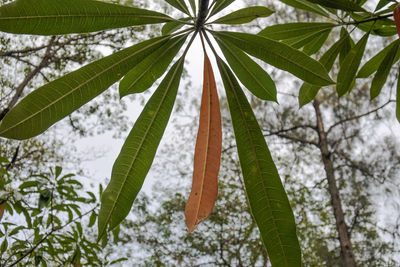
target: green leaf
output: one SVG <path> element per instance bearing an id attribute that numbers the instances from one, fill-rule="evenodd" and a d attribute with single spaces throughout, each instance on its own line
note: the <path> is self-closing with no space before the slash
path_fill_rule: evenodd
<path id="1" fill-rule="evenodd" d="M 384 7 L 385 6 L 392 2 L 392 0 L 380 0 L 377 5 L 375 9 L 375 11 L 377 11 Z"/>
<path id="2" fill-rule="evenodd" d="M 320 39 L 320 36 L 323 35 L 326 30 L 323 30 L 321 31 L 304 35 L 290 39 L 283 40 L 282 43 L 284 43 L 294 48 L 299 49 L 305 46 L 315 42 L 316 40 Z"/>
<path id="3" fill-rule="evenodd" d="M 120 227 L 119 225 L 115 227 L 112 232 L 113 234 L 113 240 L 114 244 L 117 244 L 119 240 Z"/>
<path id="4" fill-rule="evenodd" d="M 277 40 L 282 40 L 291 39 L 300 36 L 308 35 L 312 33 L 317 33 L 323 30 L 331 29 L 334 27 L 339 26 L 331 23 L 309 22 L 298 22 L 294 23 L 279 24 L 267 27 L 258 33 L 260 35 L 267 38 Z"/>
<path id="5" fill-rule="evenodd" d="M 340 35 L 341 39 L 343 36 L 348 36 L 345 43 L 342 47 L 342 49 L 339 54 L 339 65 L 342 66 L 345 58 L 350 51 L 354 46 L 355 44 L 351 37 L 347 31 L 343 26 L 341 29 Z"/>
<path id="6" fill-rule="evenodd" d="M 236 0 L 216 0 L 216 2 L 210 13 L 210 17 L 219 12 L 228 6 Z"/>
<path id="7" fill-rule="evenodd" d="M 366 78 L 373 74 L 378 68 L 381 64 L 383 60 L 386 56 L 387 54 L 393 47 L 398 45 L 400 41 L 399 39 L 396 39 L 396 40 L 382 50 L 364 64 L 362 68 L 358 71 L 357 78 Z M 395 56 L 395 58 L 394 63 L 398 61 L 400 57 L 400 50 L 398 50 Z"/>
<path id="8" fill-rule="evenodd" d="M 8 242 L 6 238 L 5 237 L 1 245 L 0 246 L 0 251 L 2 254 L 7 250 L 8 246 Z"/>
<path id="9" fill-rule="evenodd" d="M 55 169 L 55 177 L 58 178 L 62 171 L 62 167 L 58 166 L 56 166 Z"/>
<path id="10" fill-rule="evenodd" d="M 21 190 L 31 187 L 37 187 L 39 183 L 38 181 L 27 181 L 23 183 L 19 186 L 20 191 Z"/>
<path id="11" fill-rule="evenodd" d="M 27 96 L 6 115 L 0 125 L 0 136 L 16 139 L 26 139 L 32 137 L 41 133 L 49 127 L 86 103 L 101 93 L 118 80 L 134 66 L 168 40 L 168 36 L 151 39 L 135 45 L 90 64 L 49 83 L 37 89 Z"/>
<path id="12" fill-rule="evenodd" d="M 48 189 L 47 189 L 40 193 L 40 194 L 38 202 L 38 209 L 41 210 L 46 206 L 47 206 L 50 200 L 52 192 Z"/>
<path id="13" fill-rule="evenodd" d="M 190 13 L 186 4 L 184 0 L 164 0 L 168 3 L 179 10 L 188 15 L 190 15 Z"/>
<path id="14" fill-rule="evenodd" d="M 300 9 L 308 11 L 327 17 L 329 17 L 328 13 L 325 12 L 322 8 L 315 4 L 311 3 L 306 0 L 279 0 L 282 2 L 290 6 Z"/>
<path id="15" fill-rule="evenodd" d="M 378 69 L 372 81 L 371 87 L 370 90 L 370 94 L 371 100 L 378 96 L 381 91 L 382 88 L 386 81 L 393 64 L 394 63 L 395 57 L 399 49 L 399 42 L 397 42 L 389 51 L 383 60 Z"/>
<path id="16" fill-rule="evenodd" d="M 269 64 L 293 74 L 303 80 L 312 84 L 319 85 L 328 85 L 334 83 L 330 78 L 326 70 L 320 63 L 301 52 L 285 44 L 253 34 L 230 32 L 213 32 L 216 36 L 224 41 L 230 42 L 234 44 L 245 52 L 264 61 Z"/>
<path id="17" fill-rule="evenodd" d="M 344 59 L 338 74 L 337 79 L 337 83 L 336 90 L 339 96 L 339 97 L 350 91 L 352 88 L 352 84 L 360 64 L 367 42 L 370 33 L 366 33 L 358 42 L 349 52 Z"/>
<path id="18" fill-rule="evenodd" d="M 313 3 L 318 4 L 325 7 L 343 10 L 348 11 L 366 11 L 356 3 L 354 1 L 348 0 L 306 0 L 309 2 Z"/>
<path id="19" fill-rule="evenodd" d="M 117 159 L 114 164 L 110 183 L 102 194 L 101 203 L 102 203 L 98 219 L 99 239 L 103 236 L 108 224 L 110 230 L 114 229 L 127 216 L 148 172 L 153 160 L 158 146 L 170 116 L 174 102 L 176 97 L 183 68 L 184 59 L 182 56 L 171 68 L 168 73 L 146 105 L 126 140 Z"/>
<path id="20" fill-rule="evenodd" d="M 89 217 L 89 222 L 88 226 L 89 228 L 93 226 L 95 224 L 97 217 L 97 215 L 95 211 L 94 210 L 91 214 L 90 219 Z"/>
<path id="21" fill-rule="evenodd" d="M 173 59 L 179 51 L 182 46 L 185 42 L 188 35 L 187 34 L 169 40 L 162 46 L 157 50 L 143 60 L 127 73 L 121 81 L 119 85 L 119 92 L 121 98 L 127 95 L 135 93 L 139 93 L 144 91 L 152 86 L 155 81 L 165 72 Z"/>
<path id="22" fill-rule="evenodd" d="M 274 13 L 274 11 L 262 6 L 251 6 L 253 7 L 244 8 L 233 12 L 216 20 L 211 23 L 226 24 L 242 24 L 250 22 L 260 17 L 267 17 Z"/>
<path id="23" fill-rule="evenodd" d="M 163 26 L 161 31 L 162 35 L 167 35 L 172 33 L 178 30 L 184 26 L 185 26 L 185 24 L 181 22 L 180 21 L 187 21 L 188 21 L 192 18 L 186 17 L 184 18 L 180 18 L 179 21 L 174 21 L 165 23 L 165 25 Z"/>
<path id="24" fill-rule="evenodd" d="M 396 116 L 399 123 L 400 123 L 400 70 L 399 72 L 397 84 L 396 101 Z"/>
<path id="25" fill-rule="evenodd" d="M 322 46 L 325 42 L 329 35 L 331 31 L 331 29 L 327 29 L 329 30 L 322 31 L 310 42 L 304 46 L 303 51 L 304 53 L 308 55 L 312 55 L 319 51 Z"/>
<path id="26" fill-rule="evenodd" d="M 221 59 L 217 58 L 218 65 L 225 88 L 232 120 L 243 177 L 251 212 L 259 228 L 262 239 L 267 251 L 270 260 L 273 266 L 301 266 L 301 252 L 296 234 L 296 226 L 292 210 L 275 165 L 271 156 L 263 135 L 251 107 L 233 74 L 225 63 Z"/>
<path id="27" fill-rule="evenodd" d="M 189 3 L 191 7 L 193 14 L 196 15 L 196 7 L 195 0 L 189 0 Z"/>
<path id="28" fill-rule="evenodd" d="M 337 57 L 343 46 L 347 43 L 349 36 L 345 34 L 326 51 L 319 61 L 327 70 L 331 70 L 332 67 Z M 319 86 L 312 85 L 308 83 L 304 83 L 300 89 L 299 94 L 299 108 L 310 102 L 314 99 L 321 87 Z"/>
<path id="29" fill-rule="evenodd" d="M 91 0 L 35 0 L 34 4 L 31 0 L 17 0 L 9 4 L 4 5 L 0 7 L 0 31 L 22 34 L 54 35 L 72 33 L 83 33 L 130 26 L 137 25 L 141 25 L 165 22 L 173 19 L 164 14 L 148 10 Z"/>
<path id="30" fill-rule="evenodd" d="M 217 37 L 217 41 L 222 51 L 230 66 L 244 86 L 256 96 L 261 99 L 275 101 L 277 101 L 277 91 L 274 82 L 268 74 L 268 73 L 241 50 L 234 45 L 228 42 L 220 40 Z"/>

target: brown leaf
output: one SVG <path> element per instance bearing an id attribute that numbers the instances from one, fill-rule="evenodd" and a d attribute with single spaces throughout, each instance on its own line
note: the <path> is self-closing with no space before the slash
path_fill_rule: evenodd
<path id="1" fill-rule="evenodd" d="M 394 18 L 396 26 L 397 32 L 400 38 L 400 4 L 398 4 L 394 10 L 393 13 Z"/>
<path id="2" fill-rule="evenodd" d="M 210 214 L 217 198 L 218 190 L 218 175 L 220 164 L 222 141 L 221 116 L 218 97 L 215 80 L 211 64 L 207 54 L 205 54 L 204 65 L 203 91 L 200 112 L 200 119 L 194 157 L 194 166 L 192 188 L 186 207 L 185 212 L 186 221 L 189 233 L 193 231 L 199 222 L 207 218 Z"/>
<path id="3" fill-rule="evenodd" d="M 6 204 L 5 200 L 4 202 L 0 204 L 0 222 L 2 218 L 3 217 L 6 205 Z"/>

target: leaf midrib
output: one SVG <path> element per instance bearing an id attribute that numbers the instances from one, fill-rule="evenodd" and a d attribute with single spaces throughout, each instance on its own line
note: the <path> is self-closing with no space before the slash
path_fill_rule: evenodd
<path id="1" fill-rule="evenodd" d="M 0 17 L 0 20 L 10 20 L 31 19 L 50 19 L 57 18 L 55 19 L 62 18 L 67 18 L 82 17 L 86 17 L 90 18 L 95 17 L 135 17 L 148 18 L 169 19 L 169 17 L 167 16 L 160 16 L 141 14 L 106 14 L 108 15 L 100 14 L 77 14 L 73 15 L 46 15 L 40 16 L 42 15 L 36 16 L 24 16 L 4 17 Z"/>
<path id="2" fill-rule="evenodd" d="M 210 76 L 209 67 L 207 67 L 207 72 L 206 70 L 207 76 L 208 85 L 207 88 L 207 97 L 208 105 L 207 128 L 206 149 L 204 155 L 204 161 L 202 175 L 202 184 L 199 196 L 200 196 L 200 201 L 199 199 L 196 211 L 196 219 L 195 223 L 197 224 L 199 213 L 201 201 L 203 199 L 202 195 L 204 188 L 205 174 L 206 174 L 208 154 L 209 148 L 210 135 L 211 127 L 210 128 L 211 122 L 211 103 L 210 82 Z M 208 58 L 207 56 L 208 62 L 207 66 L 212 63 L 210 63 Z"/>
<path id="3" fill-rule="evenodd" d="M 312 71 L 305 68 L 301 65 L 300 65 L 295 61 L 290 60 L 290 59 L 285 57 L 280 54 L 275 52 L 276 51 L 269 51 L 269 53 L 270 53 L 286 60 L 286 61 L 291 63 L 295 65 L 300 68 L 300 69 L 309 73 L 311 73 L 320 79 L 327 81 L 324 77 L 322 77 L 318 74 L 317 74 Z M 251 45 L 252 43 L 242 39 L 233 35 L 225 34 L 220 32 L 219 34 L 220 34 L 236 39 L 236 40 L 245 42 Z M 293 49 L 293 48 L 289 46 L 282 43 L 276 42 L 282 45 L 286 46 L 291 49 Z M 259 37 L 267 39 L 267 38 L 260 36 Z M 297 52 L 302 53 L 302 52 L 296 50 Z M 275 41 L 273 40 L 268 40 L 271 41 Z M 331 83 L 331 81 L 328 82 Z M 268 64 L 270 64 L 269 62 Z M 285 71 L 287 71 L 286 69 Z"/>
<path id="4" fill-rule="evenodd" d="M 164 41 L 170 37 L 166 37 L 168 38 L 163 38 L 142 48 L 142 49 L 136 51 L 132 54 L 127 57 L 125 57 L 117 62 L 98 73 L 81 84 L 61 97 L 47 105 L 43 108 L 32 114 L 13 126 L 8 128 L 2 132 L 0 132 L 0 134 L 7 132 L 24 123 L 33 117 L 34 117 L 50 107 L 56 103 L 61 101 L 78 90 L 82 87 L 86 85 L 90 82 L 116 66 L 117 65 L 126 60 L 132 59 L 131 58 L 144 50 L 145 50 L 152 46 Z"/>
<path id="5" fill-rule="evenodd" d="M 250 133 L 246 118 L 247 117 L 243 116 L 244 112 L 240 103 L 238 100 L 238 97 L 230 78 L 226 71 L 224 65 L 224 69 L 225 74 L 227 77 L 232 89 L 230 90 L 234 93 L 235 99 L 240 110 L 240 113 L 245 124 L 245 128 L 250 141 L 252 146 L 250 147 L 254 148 L 254 142 L 251 134 Z M 284 260 L 286 264 L 286 266 L 289 266 L 286 258 L 286 254 L 284 249 L 283 248 L 284 245 L 279 234 L 278 228 L 271 208 L 270 201 L 268 195 L 269 195 L 267 191 L 266 192 L 266 187 L 263 179 L 261 179 L 261 181 L 263 185 L 263 190 L 265 194 L 267 197 L 268 204 L 266 204 L 270 207 L 269 212 L 272 218 L 272 219 L 275 229 L 276 234 L 280 242 L 280 247 L 282 252 L 284 256 Z M 257 170 L 261 178 L 263 176 L 261 170 L 256 151 L 253 149 L 251 149 L 253 153 L 255 155 Z"/>

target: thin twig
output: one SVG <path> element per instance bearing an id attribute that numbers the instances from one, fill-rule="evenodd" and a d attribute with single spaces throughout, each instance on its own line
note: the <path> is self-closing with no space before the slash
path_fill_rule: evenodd
<path id="1" fill-rule="evenodd" d="M 368 115 L 369 115 L 378 111 L 383 108 L 387 105 L 391 103 L 397 102 L 394 100 L 388 100 L 386 103 L 381 106 L 374 109 L 363 114 L 362 114 L 355 116 L 350 117 L 339 121 L 335 123 L 331 126 L 329 128 L 327 131 L 327 136 L 331 130 L 337 126 L 342 124 L 345 122 L 353 120 L 356 120 Z"/>

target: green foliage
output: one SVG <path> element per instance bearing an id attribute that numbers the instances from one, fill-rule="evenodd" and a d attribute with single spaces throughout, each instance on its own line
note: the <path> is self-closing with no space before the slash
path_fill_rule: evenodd
<path id="1" fill-rule="evenodd" d="M 284 0 L 286 4 L 324 16 L 321 22 L 295 23 L 267 27 L 258 34 L 211 30 L 212 24 L 242 24 L 271 15 L 273 11 L 265 7 L 255 6 L 238 10 L 210 22 L 210 18 L 231 4 L 233 0 L 214 0 L 209 9 L 207 0 L 200 0 L 197 16 L 195 1 L 189 1 L 191 12 L 184 0 L 167 0 L 169 4 L 185 14 L 183 19 L 175 19 L 166 14 L 143 9 L 91 0 L 38 0 L 33 7 L 29 0 L 18 0 L 0 7 L 0 31 L 22 34 L 53 35 L 72 33 L 82 33 L 148 24 L 165 23 L 161 36 L 144 41 L 92 63 L 63 77 L 50 82 L 31 93 L 6 114 L 0 125 L 0 136 L 14 139 L 25 139 L 38 135 L 100 94 L 123 77 L 120 86 L 120 97 L 145 91 L 160 77 L 167 72 L 162 82 L 147 104 L 128 137 L 114 165 L 111 180 L 102 197 L 102 205 L 99 217 L 99 239 L 109 230 L 115 229 L 128 214 L 151 165 L 173 108 L 183 69 L 185 55 L 197 35 L 204 36 L 216 56 L 227 94 L 250 206 L 259 228 L 273 266 L 301 266 L 301 254 L 297 239 L 293 214 L 263 136 L 249 104 L 229 66 L 251 93 L 263 99 L 276 101 L 276 88 L 271 78 L 249 55 L 280 69 L 291 73 L 305 82 L 300 90 L 299 101 L 301 106 L 307 104 L 315 97 L 321 87 L 335 84 L 328 74 L 339 54 L 340 67 L 338 71 L 336 89 L 339 97 L 351 91 L 356 81 L 356 76 L 371 34 L 386 38 L 395 34 L 394 21 L 387 19 L 392 15 L 393 7 L 375 13 L 369 12 L 362 7 L 365 1 L 354 1 Z M 361 69 L 359 77 L 368 76 L 376 71 L 371 88 L 371 98 L 375 98 L 380 92 L 397 57 L 399 48 L 398 42 L 371 61 L 376 64 Z M 325 52 L 319 61 L 309 56 L 320 52 L 336 26 L 357 28 L 367 33 L 352 47 L 352 39 L 344 29 L 338 42 Z M 53 198 L 50 189 L 43 188 L 40 192 L 38 207 L 46 209 Z M 220 59 L 207 34 L 215 37 L 228 61 L 229 67 Z M 193 34 L 181 57 L 168 69 L 189 35 Z M 83 254 L 75 247 L 72 262 L 78 265 Z M 375 10 L 379 10 L 389 3 L 380 1 Z M 5 240 L 0 248 L 5 251 L 9 245 Z M 38 233 L 36 242 L 42 237 Z M 70 221 L 72 211 L 68 212 Z M 272 230 L 275 238 L 270 237 Z"/>
<path id="2" fill-rule="evenodd" d="M 136 123 L 126 140 L 118 157 L 113 167 L 112 180 L 105 190 L 102 196 L 102 206 L 100 211 L 99 226 L 99 238 L 104 234 L 108 225 L 110 230 L 114 229 L 126 217 L 130 210 L 134 200 L 139 191 L 150 168 L 157 149 L 169 119 L 176 96 L 183 68 L 184 55 L 171 68 L 166 76 L 143 110 Z"/>
<path id="3" fill-rule="evenodd" d="M 359 67 L 369 36 L 369 32 L 362 37 L 359 41 L 348 53 L 344 59 L 342 66 L 338 74 L 336 90 L 339 96 L 342 96 L 346 93 L 350 91 L 354 85 L 355 76 Z"/>
<path id="4" fill-rule="evenodd" d="M 168 16 L 157 12 L 130 7 L 96 1 L 86 0 L 73 0 L 69 1 L 61 0 L 37 0 L 34 5 L 28 0 L 18 0 L 3 6 L 0 11 L 0 30 L 6 32 L 24 34 L 28 34 L 51 35 L 73 33 L 84 33 L 129 26 L 165 22 L 171 20 Z"/>
<path id="5" fill-rule="evenodd" d="M 212 22 L 212 23 L 223 24 L 242 24 L 250 22 L 257 18 L 262 17 L 267 17 L 274 13 L 273 12 L 273 11 L 265 7 L 258 6 L 256 7 L 250 7 L 238 10 L 220 18 Z"/>
<path id="6" fill-rule="evenodd" d="M 53 264 L 63 265 L 68 264 L 83 264 L 89 266 L 100 266 L 109 265 L 110 261 L 100 256 L 101 248 L 95 241 L 90 232 L 84 232 L 84 218 L 91 213 L 89 227 L 97 220 L 98 201 L 91 191 L 83 192 L 82 185 L 74 174 L 63 174 L 61 167 L 57 166 L 48 173 L 37 175 L 31 175 L 18 183 L 10 176 L 3 164 L 9 163 L 4 159 L 2 160 L 0 181 L 2 181 L 0 188 L 2 201 L 6 204 L 6 210 L 0 228 L 0 236 L 2 240 L 0 247 L 1 251 L 0 262 L 2 266 L 13 266 L 20 263 L 26 266 L 46 266 Z M 8 221 L 16 216 L 22 216 L 25 220 L 15 224 Z M 82 209 L 89 206 L 89 210 Z"/>
<path id="7" fill-rule="evenodd" d="M 101 93 L 118 80 L 131 69 L 132 64 L 137 64 L 143 59 L 169 39 L 169 35 L 165 37 L 158 37 L 132 46 L 88 65 L 63 77 L 53 81 L 34 91 L 21 101 L 13 110 L 9 112 L 0 125 L 0 134 L 5 137 L 11 137 L 15 139 L 26 139 L 41 133 L 53 124 L 66 116 Z M 52 111 L 57 109 L 57 113 Z"/>
<path id="8" fill-rule="evenodd" d="M 226 41 L 222 42 L 217 37 L 217 40 L 224 55 L 226 59 L 229 63 L 235 73 L 240 80 L 246 87 L 251 92 L 256 96 L 264 100 L 277 101 L 276 90 L 275 84 L 269 74 L 255 62 L 245 53 L 235 46 Z"/>
<path id="9" fill-rule="evenodd" d="M 242 172 L 251 211 L 258 226 L 272 264 L 276 266 L 301 266 L 301 254 L 296 235 L 295 223 L 291 208 L 283 187 L 278 173 L 256 119 L 248 102 L 233 74 L 225 63 L 217 57 L 218 66 L 224 83 L 233 125 Z"/>

